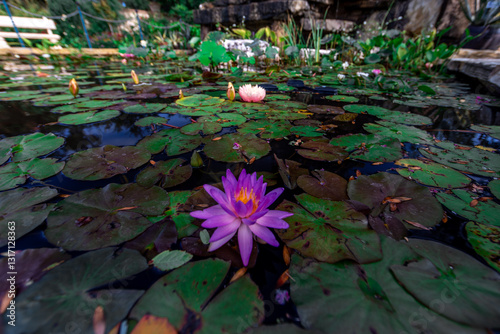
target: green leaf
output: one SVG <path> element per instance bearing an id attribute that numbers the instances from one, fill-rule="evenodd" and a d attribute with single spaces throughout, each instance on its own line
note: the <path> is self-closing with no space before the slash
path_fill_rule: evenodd
<path id="1" fill-rule="evenodd" d="M 349 154 L 343 149 L 339 147 L 322 142 L 308 141 L 301 145 L 297 153 L 302 156 L 309 159 L 321 161 L 339 161 L 345 159 Z"/>
<path id="2" fill-rule="evenodd" d="M 155 164 L 144 169 L 137 175 L 136 182 L 141 186 L 148 188 L 154 185 L 158 185 L 164 189 L 176 186 L 188 180 L 192 174 L 192 166 L 184 160 L 179 158 L 163 161 L 157 161 Z"/>
<path id="3" fill-rule="evenodd" d="M 402 158 L 401 146 L 398 139 L 385 138 L 372 134 L 367 135 L 363 134 L 354 134 L 351 135 L 333 138 L 329 144 L 342 147 L 347 151 L 350 151 L 350 159 L 357 159 L 374 162 L 390 162 Z"/>
<path id="4" fill-rule="evenodd" d="M 51 158 L 42 159 L 34 158 L 33 159 L 20 162 L 12 162 L 0 167 L 0 191 L 14 188 L 25 183 L 28 178 L 40 180 L 56 175 L 64 168 L 64 162 L 57 162 L 57 159 Z"/>
<path id="5" fill-rule="evenodd" d="M 65 140 L 61 137 L 58 137 L 52 133 L 46 134 L 38 132 L 23 136 L 10 137 L 0 140 L 0 164 L 2 164 L 12 157 L 12 162 L 17 162 L 26 160 L 48 154 L 63 145 Z"/>
<path id="6" fill-rule="evenodd" d="M 58 122 L 62 124 L 79 125 L 84 124 L 88 124 L 102 121 L 111 119 L 120 115 L 120 111 L 108 109 L 109 110 L 104 110 L 99 112 L 93 111 L 86 112 L 66 115 L 59 117 Z"/>
<path id="7" fill-rule="evenodd" d="M 468 222 L 466 225 L 467 239 L 470 243 L 476 252 L 478 254 L 485 259 L 488 264 L 500 272 L 500 248 L 497 246 L 500 242 L 500 228 L 498 227 L 486 224 L 474 222 Z"/>
<path id="8" fill-rule="evenodd" d="M 418 89 L 423 92 L 429 95 L 436 95 L 436 93 L 433 89 L 426 85 L 421 85 L 417 87 L 419 88 Z"/>
<path id="9" fill-rule="evenodd" d="M 239 133 L 235 133 L 231 134 L 227 134 L 222 136 L 220 140 L 215 141 L 211 140 L 205 145 L 204 152 L 208 157 L 218 161 L 229 162 L 240 162 L 249 161 L 254 158 L 259 159 L 268 154 L 271 149 L 268 143 L 264 140 L 259 138 L 252 134 L 248 134 L 244 135 Z"/>
<path id="10" fill-rule="evenodd" d="M 163 271 L 167 271 L 178 268 L 191 260 L 193 256 L 187 252 L 178 250 L 170 251 L 167 250 L 161 253 L 154 257 L 151 261 L 154 266 Z"/>
<path id="11" fill-rule="evenodd" d="M 407 167 L 406 169 L 395 169 L 402 176 L 408 179 L 412 179 L 425 185 L 444 188 L 459 188 L 467 186 L 471 181 L 471 179 L 461 173 L 456 171 L 451 168 L 432 162 L 426 162 L 414 159 L 401 159 L 396 162 L 396 165 Z"/>

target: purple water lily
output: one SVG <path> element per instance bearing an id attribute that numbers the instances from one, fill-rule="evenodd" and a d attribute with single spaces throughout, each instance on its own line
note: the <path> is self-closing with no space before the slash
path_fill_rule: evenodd
<path id="1" fill-rule="evenodd" d="M 237 180 L 228 168 L 226 177 L 222 176 L 222 182 L 225 192 L 210 185 L 204 185 L 205 191 L 219 204 L 203 210 L 192 212 L 191 216 L 202 219 L 206 219 L 201 226 L 205 228 L 217 228 L 211 237 L 209 251 L 214 251 L 229 241 L 237 232 L 240 252 L 244 266 L 248 265 L 253 245 L 253 234 L 275 247 L 280 245 L 269 228 L 286 228 L 290 226 L 282 219 L 293 215 L 292 213 L 276 210 L 269 210 L 268 207 L 280 196 L 284 189 L 279 188 L 265 194 L 267 184 L 263 182 L 263 175 L 258 180 L 255 172 L 249 176 L 244 169 Z"/>

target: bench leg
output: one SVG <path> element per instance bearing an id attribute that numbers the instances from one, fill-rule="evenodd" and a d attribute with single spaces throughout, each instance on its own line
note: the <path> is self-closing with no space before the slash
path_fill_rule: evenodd
<path id="1" fill-rule="evenodd" d="M 10 48 L 10 47 L 3 37 L 0 37 L 0 48 Z"/>

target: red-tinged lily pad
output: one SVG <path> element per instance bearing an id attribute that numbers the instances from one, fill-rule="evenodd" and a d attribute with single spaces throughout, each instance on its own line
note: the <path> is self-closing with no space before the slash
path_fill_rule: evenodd
<path id="1" fill-rule="evenodd" d="M 191 262 L 175 270 L 158 280 L 144 295 L 133 309 L 130 318 L 139 319 L 148 314 L 169 319 L 169 321 L 179 332 L 183 332 L 188 327 L 190 332 L 207 334 L 214 333 L 236 333 L 247 329 L 260 323 L 264 315 L 264 304 L 259 298 L 259 291 L 257 287 L 248 276 L 244 276 L 217 293 L 229 270 L 229 263 L 219 260 L 208 259 L 203 261 Z M 195 323 L 191 320 L 194 315 L 199 321 Z"/>
<path id="2" fill-rule="evenodd" d="M 145 103 L 144 105 L 140 104 L 138 104 L 130 106 L 124 108 L 123 111 L 127 113 L 140 114 L 156 113 L 161 111 L 167 107 L 167 105 L 166 104 L 156 103 Z"/>
<path id="3" fill-rule="evenodd" d="M 467 327 L 452 321 L 424 307 L 397 282 L 389 268 L 394 265 L 401 265 L 420 258 L 403 242 L 397 242 L 384 236 L 381 241 L 384 256 L 381 261 L 360 265 L 346 261 L 335 264 L 319 263 L 311 259 L 302 259 L 295 254 L 292 258 L 290 271 L 291 281 L 291 297 L 296 306 L 302 324 L 306 329 L 321 331 L 321 333 L 405 333 L 411 334 L 428 333 L 451 333 L 474 334 L 484 333 L 484 329 Z M 436 300 L 441 300 L 441 290 L 432 292 Z M 332 305 L 342 305 L 342 307 L 332 307 Z"/>
<path id="4" fill-rule="evenodd" d="M 53 198 L 58 194 L 56 190 L 48 187 L 42 188 L 32 188 L 28 189 L 20 188 L 3 192 L 0 193 L 0 247 L 6 246 L 8 241 L 7 237 L 9 231 L 12 231 L 12 226 L 15 226 L 16 239 L 18 239 L 32 230 L 44 222 L 50 212 L 54 207 L 55 204 L 39 204 Z M 9 224 L 9 222 L 15 222 L 15 224 Z"/>
<path id="5" fill-rule="evenodd" d="M 333 114 L 337 115 L 345 113 L 343 109 L 338 107 L 326 105 L 309 105 L 307 108 L 308 111 L 317 114 Z"/>
<path id="6" fill-rule="evenodd" d="M 306 175 L 302 175 L 298 177 L 297 184 L 307 193 L 315 197 L 337 201 L 347 200 L 347 181 L 339 175 L 323 170 L 315 170 L 310 173 L 314 176 Z"/>
<path id="7" fill-rule="evenodd" d="M 244 135 L 239 133 L 223 135 L 219 140 L 209 140 L 204 147 L 204 152 L 208 157 L 218 161 L 229 162 L 249 162 L 253 159 L 256 160 L 268 154 L 271 149 L 268 143 L 264 140 L 259 138 L 252 134 L 248 134 Z"/>
<path id="8" fill-rule="evenodd" d="M 480 196 L 474 193 L 461 189 L 453 189 L 451 194 L 441 192 L 436 195 L 437 199 L 446 207 L 457 214 L 466 218 L 467 219 L 482 223 L 489 224 L 500 227 L 500 218 L 499 220 L 500 205 L 489 199 L 482 201 L 477 200 Z"/>
<path id="9" fill-rule="evenodd" d="M 168 197 L 164 190 L 156 186 L 146 189 L 134 183 L 122 185 L 112 183 L 103 188 L 85 190 L 70 196 L 57 204 L 56 210 L 51 213 L 47 220 L 47 227 L 45 234 L 49 242 L 68 250 L 91 250 L 119 244 L 136 237 L 147 229 L 152 223 L 145 217 L 161 215 L 168 204 Z"/>
<path id="10" fill-rule="evenodd" d="M 158 185 L 163 188 L 169 188 L 181 184 L 190 178 L 192 174 L 192 168 L 190 164 L 186 164 L 185 160 L 177 158 L 165 161 L 159 161 L 143 170 L 137 175 L 136 182 L 141 186 L 148 188 L 154 185 Z"/>
<path id="11" fill-rule="evenodd" d="M 42 333 L 65 333 L 70 325 L 84 333 L 93 333 L 93 317 L 96 307 L 101 306 L 104 310 L 106 326 L 105 332 L 109 333 L 112 328 L 124 319 L 135 302 L 143 294 L 142 290 L 123 289 L 128 285 L 127 278 L 140 272 L 147 268 L 146 260 L 136 251 L 112 248 L 108 248 L 84 254 L 62 264 L 49 271 L 41 280 L 32 285 L 16 298 L 16 327 L 7 328 L 7 333 L 17 334 Z M 104 286 L 112 289 L 100 290 L 91 290 Z"/>
<path id="12" fill-rule="evenodd" d="M 323 142 L 308 141 L 302 144 L 298 150 L 297 153 L 302 156 L 309 159 L 321 161 L 340 161 L 346 158 L 348 154 L 345 150 L 339 147 Z"/>
<path id="13" fill-rule="evenodd" d="M 303 255 L 322 261 L 332 263 L 347 259 L 362 263 L 366 263 L 379 260 L 382 256 L 378 234 L 370 229 L 365 215 L 356 211 L 346 202 L 324 200 L 306 194 L 302 194 L 295 197 L 300 205 L 285 200 L 277 209 L 294 213 L 295 214 L 285 220 L 290 224 L 290 228 L 277 230 L 278 234 L 288 247 L 298 250 Z"/>
<path id="14" fill-rule="evenodd" d="M 498 271 L 500 272 L 500 247 L 497 246 L 500 244 L 500 227 L 474 222 L 470 222 L 466 224 L 467 239 L 473 247 L 477 254 L 484 258 L 487 263 Z"/>
<path id="15" fill-rule="evenodd" d="M 463 174 L 449 167 L 431 162 L 426 162 L 415 159 L 401 159 L 396 162 L 396 165 L 407 167 L 403 169 L 399 168 L 395 170 L 402 176 L 406 178 L 415 180 L 418 182 L 429 186 L 447 188 L 461 188 L 467 186 L 471 181 L 471 179 Z"/>
<path id="16" fill-rule="evenodd" d="M 60 172 L 64 166 L 64 162 L 57 162 L 57 160 L 53 158 L 39 159 L 34 157 L 34 159 L 18 162 L 12 162 L 0 167 L 0 191 L 14 188 L 25 183 L 28 178 L 40 180 L 53 176 Z"/>
<path id="17" fill-rule="evenodd" d="M 460 250 L 436 242 L 425 240 L 413 240 L 409 242 L 412 249 L 424 258 L 415 262 L 390 266 L 397 279 L 409 293 L 429 308 L 445 317 L 464 324 L 481 328 L 500 328 L 500 274 L 494 270 L 486 266 Z"/>
<path id="18" fill-rule="evenodd" d="M 309 174 L 309 170 L 305 168 L 300 168 L 301 164 L 295 161 L 286 159 L 284 160 L 279 159 L 275 154 L 274 157 L 278 165 L 279 169 L 279 173 L 285 185 L 289 189 L 295 189 L 297 185 L 297 181 L 300 176 Z"/>
<path id="19" fill-rule="evenodd" d="M 330 142 L 331 145 L 339 146 L 350 152 L 350 158 L 374 162 L 387 162 L 394 161 L 401 158 L 402 156 L 401 146 L 399 140 L 390 138 L 386 138 L 371 134 L 367 135 L 363 134 L 354 134 L 351 135 L 333 138 Z"/>
<path id="20" fill-rule="evenodd" d="M 432 195 L 428 188 L 407 180 L 401 176 L 384 172 L 380 172 L 369 176 L 361 175 L 355 180 L 350 181 L 348 185 L 348 194 L 351 200 L 361 202 L 369 208 L 373 217 L 388 215 L 393 216 L 403 222 L 407 228 L 426 228 L 434 226 L 442 219 L 443 213 L 442 207 L 439 203 Z"/>
<path id="21" fill-rule="evenodd" d="M 8 137 L 0 141 L 0 164 L 2 164 L 12 157 L 12 162 L 17 162 L 26 160 L 48 154 L 64 144 L 64 138 L 58 137 L 52 133 L 46 134 L 37 132 L 24 136 Z"/>
<path id="22" fill-rule="evenodd" d="M 97 180 L 109 178 L 120 174 L 124 174 L 133 169 L 141 166 L 150 160 L 151 154 L 147 151 L 131 146 L 120 147 L 109 145 L 101 147 L 93 148 L 75 153 L 69 158 L 63 171 L 64 175 L 70 178 L 78 180 Z"/>

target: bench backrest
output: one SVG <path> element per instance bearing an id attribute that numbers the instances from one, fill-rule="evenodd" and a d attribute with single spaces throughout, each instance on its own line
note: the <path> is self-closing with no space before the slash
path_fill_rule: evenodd
<path id="1" fill-rule="evenodd" d="M 32 29 L 36 29 L 55 30 L 56 28 L 55 22 L 53 20 L 45 18 L 39 18 L 21 17 L 13 16 L 14 22 L 17 28 Z M 9 16 L 0 16 L 0 27 L 6 27 L 13 28 L 12 22 Z"/>

